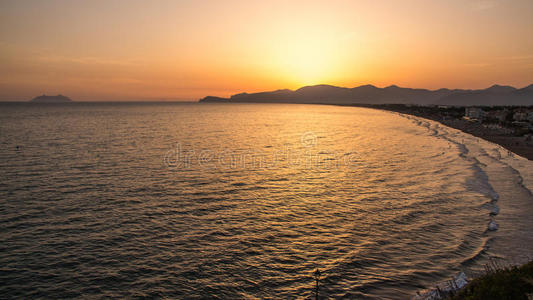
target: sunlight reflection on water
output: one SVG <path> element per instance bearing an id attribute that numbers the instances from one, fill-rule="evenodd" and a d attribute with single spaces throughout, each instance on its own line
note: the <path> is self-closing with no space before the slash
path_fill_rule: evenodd
<path id="1" fill-rule="evenodd" d="M 480 252 L 487 240 L 483 234 L 489 217 L 482 206 L 490 200 L 467 184 L 467 180 L 477 180 L 476 172 L 447 141 L 431 136 L 427 129 L 392 114 L 369 109 L 313 105 L 121 104 L 77 104 L 44 106 L 12 106 L 2 112 L 2 202 L 2 294 L 8 296 L 54 298 L 58 297 L 93 296 L 132 297 L 136 296 L 245 298 L 250 297 L 292 298 L 313 296 L 315 268 L 322 270 L 321 293 L 333 297 L 408 297 L 417 289 L 459 269 L 464 259 Z"/>

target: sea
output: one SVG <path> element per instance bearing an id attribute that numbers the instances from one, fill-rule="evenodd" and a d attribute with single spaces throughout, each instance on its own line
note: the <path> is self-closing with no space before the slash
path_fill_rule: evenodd
<path id="1" fill-rule="evenodd" d="M 482 273 L 486 264 L 496 260 L 500 264 L 519 264 L 533 257 L 533 163 L 496 145 L 426 119 L 373 109 L 322 105 L 272 104 L 131 103 L 0 103 L 0 297 L 25 299 L 106 298 L 225 299 L 314 299 L 318 290 L 319 299 L 410 299 L 420 290 L 428 289 L 462 271 L 471 276 Z"/>

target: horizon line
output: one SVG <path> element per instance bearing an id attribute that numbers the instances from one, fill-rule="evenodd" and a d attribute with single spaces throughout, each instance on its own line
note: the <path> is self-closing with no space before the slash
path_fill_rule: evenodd
<path id="1" fill-rule="evenodd" d="M 495 83 L 485 88 L 455 88 L 443 87 L 434 89 L 419 87 L 409 87 L 392 84 L 380 87 L 380 86 L 369 83 L 351 87 L 334 85 L 325 83 L 321 83 L 319 84 L 305 85 L 295 89 L 283 88 L 268 90 L 263 90 L 247 92 L 246 91 L 234 92 L 228 98 L 233 95 L 242 94 L 249 94 L 287 90 L 293 92 L 306 87 L 325 86 L 348 89 L 352 89 L 366 86 L 370 86 L 381 89 L 393 87 L 408 89 L 416 89 L 432 91 L 436 91 L 444 89 L 451 90 L 478 91 L 485 90 L 494 86 L 509 87 L 519 90 L 533 85 L 533 83 L 520 87 L 516 87 L 512 85 L 508 85 Z M 80 103 L 87 102 L 161 102 L 196 102 L 205 97 L 212 96 L 212 94 L 208 94 L 200 98 L 178 99 L 175 98 L 171 99 L 159 99 L 155 98 L 151 99 L 126 99 L 82 100 L 73 100 L 71 101 Z M 1 103 L 30 102 L 33 98 L 31 99 L 9 100 L 0 100 Z M 64 92 L 55 95 L 47 94 L 50 96 L 56 96 L 61 95 L 65 96 Z M 39 95 L 47 95 L 43 93 Z M 218 97 L 222 99 L 226 97 Z"/>

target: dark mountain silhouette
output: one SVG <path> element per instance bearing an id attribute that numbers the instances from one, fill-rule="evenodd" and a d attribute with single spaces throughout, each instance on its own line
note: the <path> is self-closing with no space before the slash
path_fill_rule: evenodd
<path id="1" fill-rule="evenodd" d="M 353 88 L 338 87 L 329 85 L 323 85 L 307 86 L 293 91 L 285 89 L 267 92 L 251 93 L 242 93 L 234 95 L 229 98 L 224 98 L 209 96 L 199 100 L 202 102 L 216 102 L 285 103 L 312 103 L 335 104 L 405 104 L 428 105 L 452 105 L 456 106 L 485 105 L 489 106 L 498 105 L 533 105 L 533 85 L 520 89 L 509 86 L 494 85 L 486 89 L 479 90 L 447 89 L 430 90 L 424 89 L 403 88 L 393 85 L 383 88 L 379 88 L 372 85 L 365 85 Z"/>
<path id="2" fill-rule="evenodd" d="M 495 84 L 495 85 L 492 86 L 484 90 L 488 92 L 501 93 L 505 93 L 513 91 L 517 89 L 511 86 L 503 86 Z"/>
<path id="3" fill-rule="evenodd" d="M 526 93 L 528 93 L 533 92 L 533 84 L 532 84 L 528 86 L 523 88 L 516 91 L 517 94 Z"/>
<path id="4" fill-rule="evenodd" d="M 227 102 L 228 99 L 226 98 L 217 97 L 213 96 L 208 96 L 204 98 L 203 97 L 202 102 Z"/>
<path id="5" fill-rule="evenodd" d="M 52 96 L 43 95 L 34 98 L 29 102 L 44 103 L 59 103 L 72 102 L 72 100 L 71 99 L 67 97 L 62 95 Z"/>
<path id="6" fill-rule="evenodd" d="M 533 85 L 520 89 L 509 86 L 494 85 L 484 90 L 476 90 L 459 92 L 451 94 L 442 98 L 437 101 L 437 104 L 461 106 L 467 105 L 490 106 L 507 106 L 511 105 L 516 106 L 526 106 L 533 105 Z"/>

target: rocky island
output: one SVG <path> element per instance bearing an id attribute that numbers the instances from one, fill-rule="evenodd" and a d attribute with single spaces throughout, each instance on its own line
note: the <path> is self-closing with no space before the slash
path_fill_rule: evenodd
<path id="1" fill-rule="evenodd" d="M 43 94 L 43 95 L 34 98 L 29 102 L 42 103 L 61 103 L 72 102 L 72 100 L 71 99 L 67 97 L 62 95 L 52 96 L 48 96 Z"/>

